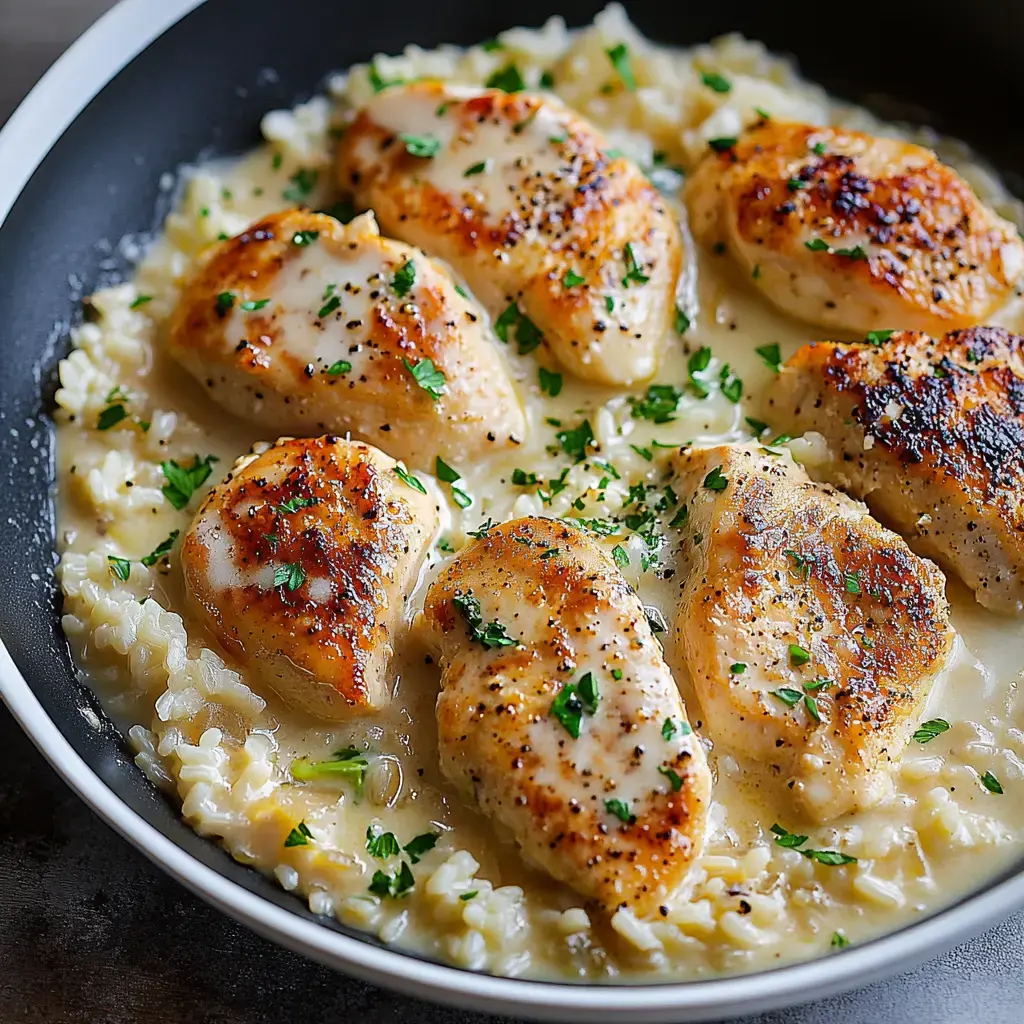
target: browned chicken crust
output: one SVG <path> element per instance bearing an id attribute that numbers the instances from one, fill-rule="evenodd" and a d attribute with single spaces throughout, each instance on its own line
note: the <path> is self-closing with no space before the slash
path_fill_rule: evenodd
<path id="1" fill-rule="evenodd" d="M 452 461 L 521 444 L 526 428 L 521 407 L 482 310 L 459 293 L 447 270 L 419 251 L 380 236 L 372 217 L 364 216 L 345 226 L 330 216 L 305 210 L 286 210 L 272 214 L 210 249 L 186 286 L 167 328 L 167 348 L 205 387 L 209 395 L 232 412 L 258 422 L 268 434 L 351 433 L 422 469 L 432 470 L 438 452 Z M 410 369 L 428 361 L 443 375 L 443 383 L 431 393 L 418 385 Z"/>
<path id="2" fill-rule="evenodd" d="M 889 781 L 938 671 L 945 665 L 953 641 L 941 573 L 933 564 L 914 555 L 900 538 L 872 520 L 866 509 L 830 487 L 812 482 L 787 454 L 742 447 L 721 446 L 678 455 L 678 489 L 690 512 L 678 553 L 685 573 L 677 624 L 684 657 L 700 701 L 708 731 L 717 744 L 767 765 L 775 776 L 788 784 L 801 810 L 818 821 L 876 804 L 892 790 Z"/>
<path id="3" fill-rule="evenodd" d="M 787 362 L 767 403 L 773 424 L 794 434 L 817 430 L 829 443 L 828 458 L 811 470 L 862 497 L 919 550 L 959 573 L 983 605 L 1000 611 L 1019 611 L 1024 603 L 1024 339 L 1001 328 L 975 328 L 951 333 L 938 340 L 916 332 L 895 333 L 880 345 L 815 343 L 804 346 Z"/>
<path id="4" fill-rule="evenodd" d="M 543 335 L 542 344 L 574 375 L 601 383 L 626 384 L 653 376 L 661 344 L 672 324 L 675 285 L 681 263 L 682 241 L 675 219 L 655 187 L 632 161 L 613 153 L 596 130 L 566 108 L 543 97 L 492 90 L 467 93 L 438 82 L 422 82 L 386 89 L 359 113 L 338 144 L 339 184 L 376 213 L 385 231 L 446 259 L 462 274 L 496 318 L 514 302 Z M 410 153 L 388 118 L 400 118 L 430 139 L 436 135 L 441 147 L 428 159 Z"/>
<path id="5" fill-rule="evenodd" d="M 710 778 L 702 746 L 690 728 L 674 682 L 638 598 L 603 552 L 576 528 L 556 520 L 529 518 L 502 524 L 459 554 L 431 587 L 426 600 L 426 619 L 442 652 L 443 679 L 437 710 L 442 769 L 462 793 L 511 832 L 527 859 L 608 909 L 627 906 L 644 915 L 680 885 L 702 846 L 710 795 Z M 577 690 L 578 737 L 553 712 L 570 684 Z M 507 646 L 495 643 L 496 629 L 510 637 Z"/>
<path id="6" fill-rule="evenodd" d="M 181 558 L 188 598 L 203 620 L 234 657 L 292 704 L 325 718 L 337 718 L 384 705 L 391 696 L 385 675 L 407 594 L 437 521 L 432 501 L 405 485 L 394 472 L 394 462 L 369 446 L 330 437 L 281 441 L 256 457 L 245 460 L 206 497 L 184 539 Z"/>
<path id="7" fill-rule="evenodd" d="M 702 241 L 726 243 L 767 297 L 789 313 L 822 326 L 857 331 L 892 328 L 938 331 L 975 325 L 1008 300 L 1024 271 L 1024 247 L 1013 225 L 986 209 L 967 183 L 926 148 L 841 129 L 763 120 L 743 133 L 735 145 L 708 155 L 687 184 L 695 233 Z"/>

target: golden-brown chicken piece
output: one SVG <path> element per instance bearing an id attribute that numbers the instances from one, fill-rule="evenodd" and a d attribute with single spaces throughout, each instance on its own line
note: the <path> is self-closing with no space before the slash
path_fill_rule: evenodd
<path id="1" fill-rule="evenodd" d="M 625 905 L 644 915 L 680 885 L 702 846 L 710 794 L 710 777 L 702 746 L 690 727 L 674 682 L 638 598 L 609 559 L 576 528 L 558 520 L 525 518 L 497 526 L 458 555 L 431 587 L 426 600 L 427 621 L 441 651 L 442 691 L 437 704 L 441 768 L 461 792 L 509 830 L 528 860 L 609 910 Z"/>
<path id="2" fill-rule="evenodd" d="M 695 236 L 706 243 L 723 243 L 766 296 L 787 313 L 821 326 L 857 332 L 892 328 L 939 331 L 978 324 L 1009 299 L 1024 270 L 1024 246 L 1014 227 L 985 207 L 964 180 L 924 147 L 850 131 L 763 120 L 745 132 L 732 147 L 717 139 L 718 152 L 711 151 L 689 180 L 686 194 Z"/>
<path id="3" fill-rule="evenodd" d="M 390 700 L 391 688 L 386 672 L 403 616 L 403 603 L 417 576 L 419 565 L 438 523 L 434 501 L 403 481 L 392 458 L 367 445 L 327 436 L 313 439 L 282 440 L 259 455 L 242 458 L 230 476 L 207 495 L 187 533 L 182 548 L 182 564 L 189 604 L 231 654 L 290 704 L 329 720 L 380 708 Z"/>
<path id="4" fill-rule="evenodd" d="M 239 235 L 212 248 L 186 288 L 171 321 L 167 340 L 170 351 L 229 411 L 256 421 L 269 433 L 316 434 L 349 432 L 420 468 L 432 469 L 436 454 L 455 463 L 522 442 L 526 421 L 505 365 L 480 309 L 461 295 L 447 271 L 423 253 L 380 236 L 372 216 L 365 215 L 344 226 L 331 216 L 293 209 L 272 214 Z"/>
<path id="5" fill-rule="evenodd" d="M 1024 609 L 1024 339 L 1001 328 L 977 328 L 949 334 L 937 341 L 921 333 L 895 333 L 879 345 L 816 343 L 800 348 L 785 365 L 768 399 L 771 423 L 794 434 L 815 431 L 827 438 L 827 455 L 810 463 L 811 472 L 865 499 L 883 520 L 901 532 L 915 549 L 957 573 L 987 608 L 1012 613 Z"/>
<path id="6" fill-rule="evenodd" d="M 677 459 L 677 489 L 690 511 L 679 544 L 683 580 L 677 624 L 683 655 L 702 705 L 703 719 L 715 744 L 758 762 L 790 788 L 799 808 L 816 821 L 872 806 L 891 792 L 891 778 L 936 675 L 945 665 L 954 636 L 948 621 L 942 574 L 933 564 L 913 555 L 902 540 L 875 522 L 864 507 L 829 487 L 813 483 L 784 451 L 774 455 L 756 447 L 725 446 L 684 452 Z"/>
<path id="7" fill-rule="evenodd" d="M 452 264 L 496 317 L 497 328 L 523 352 L 543 344 L 570 373 L 603 384 L 629 384 L 654 375 L 662 342 L 672 323 L 675 287 L 681 261 L 681 237 L 675 219 L 655 188 L 632 161 L 611 154 L 599 132 L 555 100 L 526 94 L 466 89 L 432 81 L 384 89 L 360 112 L 339 143 L 338 166 L 341 186 L 374 210 L 385 231 L 424 248 Z"/>

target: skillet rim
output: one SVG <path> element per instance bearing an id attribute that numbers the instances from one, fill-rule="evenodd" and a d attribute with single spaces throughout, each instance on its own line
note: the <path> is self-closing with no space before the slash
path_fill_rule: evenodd
<path id="1" fill-rule="evenodd" d="M 1024 904 L 1024 863 L 1008 869 L 953 904 L 900 929 L 835 954 L 751 974 L 683 982 L 588 986 L 482 975 L 465 969 L 431 962 L 395 949 L 387 949 L 309 921 L 253 893 L 197 860 L 123 802 L 82 759 L 46 712 L 0 641 L 0 696 L 31 740 L 72 790 L 111 826 L 165 872 L 212 905 L 268 939 L 369 982 L 407 994 L 485 1012 L 499 1012 L 543 1018 L 555 1012 L 563 1021 L 655 1021 L 684 1018 L 694 1021 L 768 1010 L 826 997 L 906 969 L 1000 922 Z M 205 0 L 165 0 L 155 7 L 151 0 L 121 0 L 72 45 L 28 94 L 0 132 L 0 165 L 6 168 L 0 183 L 0 225 L 28 182 L 68 126 L 132 59 Z"/>

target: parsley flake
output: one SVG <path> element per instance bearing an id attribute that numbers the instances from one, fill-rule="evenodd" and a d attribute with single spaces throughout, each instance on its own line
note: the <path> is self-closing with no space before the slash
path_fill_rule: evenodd
<path id="1" fill-rule="evenodd" d="M 629 52 L 625 44 L 620 43 L 615 46 L 605 50 L 606 54 L 612 66 L 626 90 L 630 92 L 636 91 L 637 83 L 632 70 Z"/>
<path id="2" fill-rule="evenodd" d="M 701 79 L 703 84 L 717 93 L 724 94 L 731 92 L 732 86 L 728 79 L 717 73 L 713 72 L 701 72 Z"/>
<path id="3" fill-rule="evenodd" d="M 552 397 L 557 397 L 561 392 L 563 385 L 563 377 L 561 373 L 549 371 L 542 366 L 538 368 L 539 376 L 539 383 L 541 392 L 546 393 Z"/>
<path id="4" fill-rule="evenodd" d="M 444 461 L 440 456 L 435 456 L 435 476 L 443 482 L 452 483 L 461 479 L 461 475 L 453 468 Z"/>
<path id="5" fill-rule="evenodd" d="M 306 823 L 302 821 L 290 831 L 284 841 L 283 846 L 286 848 L 310 845 L 313 841 L 313 836 Z"/>
<path id="6" fill-rule="evenodd" d="M 397 856 L 400 852 L 400 846 L 394 834 L 390 832 L 381 832 L 375 825 L 369 825 L 366 831 L 366 848 L 372 857 L 383 860 L 393 856 Z"/>
<path id="7" fill-rule="evenodd" d="M 275 568 L 273 582 L 274 587 L 284 586 L 290 591 L 296 591 L 305 581 L 306 575 L 299 563 L 288 563 Z"/>
<path id="8" fill-rule="evenodd" d="M 161 463 L 161 469 L 167 482 L 162 489 L 163 495 L 176 510 L 182 510 L 187 506 L 195 490 L 205 482 L 212 472 L 212 464 L 218 460 L 215 456 L 209 455 L 204 458 L 196 455 L 191 466 L 185 468 L 172 459 Z"/>
<path id="9" fill-rule="evenodd" d="M 330 365 L 325 372 L 331 376 L 339 376 L 352 371 L 352 363 L 344 360 L 338 360 Z"/>
<path id="10" fill-rule="evenodd" d="M 394 472 L 406 485 L 423 494 L 427 493 L 426 487 L 415 475 L 411 474 L 401 462 L 397 462 L 394 468 Z"/>
<path id="11" fill-rule="evenodd" d="M 415 265 L 412 260 L 407 260 L 395 273 L 392 282 L 392 288 L 396 295 L 403 298 L 411 289 L 415 282 L 416 276 Z"/>
<path id="12" fill-rule="evenodd" d="M 433 401 L 438 401 L 446 390 L 446 378 L 443 372 L 436 368 L 432 360 L 428 358 L 419 361 L 415 364 L 410 363 L 407 359 L 403 359 L 403 364 L 419 387 L 427 393 Z"/>
<path id="13" fill-rule="evenodd" d="M 555 435 L 563 451 L 573 459 L 574 463 L 579 463 L 585 459 L 589 447 L 593 445 L 595 439 L 589 420 L 585 420 L 575 428 L 558 431 Z"/>
<path id="14" fill-rule="evenodd" d="M 679 776 L 677 772 L 666 766 L 662 765 L 657 768 L 659 773 L 666 777 L 669 781 L 673 792 L 678 792 L 682 789 L 683 783 L 683 779 Z"/>
<path id="15" fill-rule="evenodd" d="M 1002 785 L 996 777 L 991 771 L 986 771 L 980 778 L 981 783 L 988 792 L 1001 796 L 1004 792 Z"/>
<path id="16" fill-rule="evenodd" d="M 550 707 L 549 712 L 565 729 L 573 739 L 579 739 L 583 710 L 583 705 L 576 688 L 571 684 L 565 684 L 554 699 Z"/>
<path id="17" fill-rule="evenodd" d="M 149 554 L 145 556 L 140 560 L 142 565 L 146 567 L 151 567 L 169 554 L 180 532 L 175 528 L 166 539 L 162 542 Z"/>
<path id="18" fill-rule="evenodd" d="M 428 159 L 434 157 L 440 149 L 441 143 L 437 138 L 427 134 L 419 135 L 408 133 L 401 133 L 399 137 L 405 145 L 406 152 L 413 157 Z"/>
<path id="19" fill-rule="evenodd" d="M 624 245 L 624 257 L 626 268 L 626 273 L 621 282 L 624 288 L 628 288 L 631 283 L 642 285 L 649 281 L 649 277 L 642 272 L 642 266 L 638 259 L 633 242 L 629 242 Z"/>
<path id="20" fill-rule="evenodd" d="M 682 395 L 681 391 L 672 385 L 664 384 L 654 384 L 649 386 L 643 397 L 630 397 L 629 401 L 632 415 L 636 418 L 650 420 L 656 424 L 662 424 L 672 421 Z"/>
<path id="21" fill-rule="evenodd" d="M 130 579 L 131 565 L 130 560 L 108 554 L 107 558 L 109 567 L 112 574 L 121 581 L 126 582 Z"/>
<path id="22" fill-rule="evenodd" d="M 778 373 L 782 363 L 781 351 L 778 343 L 761 346 L 755 349 L 756 353 L 769 368 Z"/>
<path id="23" fill-rule="evenodd" d="M 605 810 L 609 813 L 613 815 L 625 824 L 633 824 L 636 819 L 630 812 L 628 803 L 618 799 L 606 799 L 604 803 Z"/>
<path id="24" fill-rule="evenodd" d="M 412 863 L 415 864 L 419 862 L 423 856 L 435 847 L 439 837 L 438 833 L 431 832 L 427 832 L 414 837 L 403 849 L 409 856 Z"/>
<path id="25" fill-rule="evenodd" d="M 612 549 L 612 556 L 615 563 L 619 568 L 625 568 L 629 566 L 630 562 L 630 558 L 628 553 L 625 548 L 617 544 Z"/>
<path id="26" fill-rule="evenodd" d="M 479 601 L 473 595 L 471 590 L 463 595 L 456 594 L 452 599 L 452 603 L 462 616 L 468 626 L 471 640 L 479 643 L 487 650 L 517 645 L 517 641 L 508 635 L 505 626 L 496 620 L 484 624 Z"/>
<path id="27" fill-rule="evenodd" d="M 889 340 L 897 331 L 890 329 L 884 330 L 871 331 L 867 333 L 866 338 L 867 343 L 876 346 L 880 346 Z"/>
<path id="28" fill-rule="evenodd" d="M 929 742 L 951 728 L 949 722 L 943 719 L 932 719 L 923 723 L 912 735 L 912 739 L 921 745 Z"/>
<path id="29" fill-rule="evenodd" d="M 564 288 L 571 288 L 586 284 L 586 279 L 574 270 L 570 268 L 563 277 L 562 281 Z"/>
<path id="30" fill-rule="evenodd" d="M 706 476 L 703 482 L 703 486 L 707 489 L 718 492 L 724 491 L 728 484 L 728 478 L 722 472 L 722 466 L 716 466 Z"/>
<path id="31" fill-rule="evenodd" d="M 507 93 L 514 93 L 522 91 L 526 88 L 526 84 L 516 64 L 512 63 L 494 72 L 485 82 L 485 88 L 497 89 Z"/>

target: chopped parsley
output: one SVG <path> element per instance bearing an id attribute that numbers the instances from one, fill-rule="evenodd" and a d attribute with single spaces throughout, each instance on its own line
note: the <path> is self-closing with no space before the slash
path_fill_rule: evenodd
<path id="1" fill-rule="evenodd" d="M 743 380 L 733 374 L 727 363 L 722 369 L 719 376 L 720 384 L 720 389 L 724 397 L 734 404 L 738 404 L 742 397 L 743 385 Z"/>
<path id="2" fill-rule="evenodd" d="M 400 78 L 385 80 L 379 73 L 375 65 L 371 63 L 368 70 L 368 78 L 371 86 L 374 92 L 378 93 L 390 86 L 404 83 L 404 79 Z"/>
<path id="3" fill-rule="evenodd" d="M 563 377 L 561 373 L 549 371 L 542 366 L 539 369 L 539 383 L 541 392 L 546 393 L 552 397 L 557 397 L 561 392 L 563 385 Z"/>
<path id="4" fill-rule="evenodd" d="M 465 902 L 470 900 L 474 898 L 478 895 L 479 890 L 473 890 L 460 894 L 459 899 Z"/>
<path id="5" fill-rule="evenodd" d="M 996 777 L 991 771 L 986 771 L 980 778 L 981 783 L 988 792 L 1001 796 L 1004 792 L 1002 785 Z"/>
<path id="6" fill-rule="evenodd" d="M 99 415 L 97 421 L 97 429 L 103 431 L 108 430 L 126 418 L 127 414 L 124 404 L 120 403 L 114 403 L 106 406 Z"/>
<path id="7" fill-rule="evenodd" d="M 701 79 L 703 84 L 717 93 L 724 94 L 731 91 L 732 86 L 728 79 L 717 73 L 713 72 L 701 72 Z"/>
<path id="8" fill-rule="evenodd" d="M 382 870 L 377 870 L 372 877 L 369 887 L 370 892 L 381 897 L 398 898 L 405 895 L 414 888 L 415 880 L 412 872 L 407 862 L 403 861 L 398 871 L 394 873 L 389 873 Z"/>
<path id="9" fill-rule="evenodd" d="M 406 485 L 423 494 L 427 493 L 426 488 L 422 482 L 414 475 L 410 473 L 401 462 L 397 462 L 394 468 L 396 474 Z"/>
<path id="10" fill-rule="evenodd" d="M 780 370 L 782 360 L 780 347 L 778 343 L 773 343 L 768 345 L 760 346 L 755 349 L 756 353 L 768 367 L 778 373 Z"/>
<path id="11" fill-rule="evenodd" d="M 446 378 L 443 372 L 436 368 L 432 360 L 428 358 L 419 361 L 415 364 L 410 363 L 407 359 L 403 359 L 403 364 L 418 386 L 428 394 L 433 401 L 438 401 L 446 390 Z"/>
<path id="12" fill-rule="evenodd" d="M 486 172 L 488 168 L 488 161 L 484 160 L 471 165 L 463 172 L 463 177 L 469 177 L 481 174 Z"/>
<path id="13" fill-rule="evenodd" d="M 243 311 L 250 312 L 260 310 L 270 303 L 269 297 L 264 299 L 256 300 L 247 300 L 241 303 L 240 307 Z"/>
<path id="14" fill-rule="evenodd" d="M 273 580 L 273 587 L 285 586 L 289 591 L 296 591 L 305 581 L 306 575 L 299 563 L 288 563 L 275 568 Z"/>
<path id="15" fill-rule="evenodd" d="M 315 242 L 319 236 L 319 230 L 301 230 L 294 233 L 291 240 L 293 244 L 299 247 L 307 247 Z"/>
<path id="16" fill-rule="evenodd" d="M 868 332 L 866 336 L 866 342 L 874 346 L 879 346 L 887 342 L 897 331 L 890 329 L 888 330 L 878 330 Z"/>
<path id="17" fill-rule="evenodd" d="M 364 753 L 353 747 L 346 747 L 335 752 L 329 760 L 313 761 L 304 757 L 293 760 L 290 767 L 290 775 L 297 781 L 302 782 L 327 778 L 339 778 L 353 783 L 357 793 L 361 793 L 369 763 Z"/>
<path id="18" fill-rule="evenodd" d="M 794 849 L 799 847 L 806 843 L 809 837 L 804 835 L 800 835 L 790 832 L 776 822 L 771 827 L 770 831 L 775 835 L 775 844 L 781 847 Z"/>
<path id="19" fill-rule="evenodd" d="M 110 571 L 119 579 L 124 582 L 129 581 L 131 569 L 131 564 L 130 560 L 108 554 L 107 558 Z"/>
<path id="20" fill-rule="evenodd" d="M 857 862 L 857 858 L 834 850 L 810 850 L 802 849 L 798 851 L 805 857 L 811 860 L 824 865 L 837 866 L 845 865 Z"/>
<path id="21" fill-rule="evenodd" d="M 439 837 L 438 833 L 428 832 L 419 835 L 415 837 L 406 844 L 403 849 L 409 856 L 412 863 L 416 864 L 431 850 L 435 847 Z"/>
<path id="22" fill-rule="evenodd" d="M 443 482 L 452 483 L 461 479 L 461 475 L 453 468 L 444 461 L 440 456 L 435 456 L 435 476 Z"/>
<path id="23" fill-rule="evenodd" d="M 508 343 L 510 329 L 514 329 L 517 343 L 517 350 L 520 355 L 527 354 L 539 347 L 543 338 L 543 334 L 529 318 L 519 310 L 517 302 L 512 302 L 497 319 L 494 324 L 495 333 L 501 341 Z"/>
<path id="24" fill-rule="evenodd" d="M 314 498 L 299 495 L 294 495 L 286 501 L 276 506 L 276 511 L 280 514 L 291 514 L 303 508 L 309 507 L 317 503 Z"/>
<path id="25" fill-rule="evenodd" d="M 504 44 L 499 40 L 494 38 L 483 41 L 480 45 L 484 52 L 492 52 L 500 50 L 504 48 Z"/>
<path id="26" fill-rule="evenodd" d="M 516 64 L 513 62 L 494 72 L 485 82 L 486 88 L 497 89 L 507 93 L 513 93 L 522 91 L 526 88 L 526 84 Z"/>
<path id="27" fill-rule="evenodd" d="M 340 376 L 352 370 L 352 363 L 345 360 L 338 360 L 330 365 L 325 372 L 332 376 Z"/>
<path id="28" fill-rule="evenodd" d="M 747 424 L 754 433 L 755 437 L 760 437 L 770 429 L 769 424 L 751 417 L 746 417 L 745 420 Z"/>
<path id="29" fill-rule="evenodd" d="M 843 571 L 845 592 L 854 595 L 859 595 L 863 592 L 859 577 L 859 572 L 855 571 L 849 572 Z"/>
<path id="30" fill-rule="evenodd" d="M 787 189 L 792 192 L 800 191 L 808 187 L 809 183 L 799 178 L 790 178 L 787 182 Z"/>
<path id="31" fill-rule="evenodd" d="M 129 308 L 134 310 L 152 301 L 152 296 L 143 294 L 136 297 L 131 303 Z"/>
<path id="32" fill-rule="evenodd" d="M 687 366 L 690 389 L 700 398 L 706 398 L 710 394 L 710 390 L 706 383 L 699 375 L 708 368 L 712 357 L 710 348 L 703 345 L 688 356 Z"/>
<path id="33" fill-rule="evenodd" d="M 683 785 L 683 779 L 679 776 L 677 772 L 667 766 L 662 765 L 657 768 L 659 773 L 666 777 L 671 785 L 673 792 L 677 792 L 681 790 Z"/>
<path id="34" fill-rule="evenodd" d="M 653 461 L 653 453 L 651 449 L 631 444 L 629 447 L 648 462 Z"/>
<path id="35" fill-rule="evenodd" d="M 396 272 L 392 281 L 392 288 L 396 295 L 403 298 L 411 289 L 415 282 L 416 275 L 415 266 L 412 260 L 407 260 Z"/>
<path id="36" fill-rule="evenodd" d="M 722 466 L 716 466 L 706 476 L 703 482 L 703 486 L 707 489 L 718 492 L 724 491 L 728 484 L 728 478 L 722 474 Z"/>
<path id="37" fill-rule="evenodd" d="M 811 148 L 813 153 L 818 156 L 822 156 L 826 154 L 827 148 L 825 142 L 816 142 Z"/>
<path id="38" fill-rule="evenodd" d="M 630 812 L 628 803 L 618 799 L 606 799 L 604 803 L 605 810 L 626 824 L 633 824 L 636 819 Z"/>
<path id="39" fill-rule="evenodd" d="M 586 279 L 571 268 L 563 275 L 562 283 L 565 288 L 573 288 L 582 285 L 586 283 Z"/>
<path id="40" fill-rule="evenodd" d="M 661 735 L 664 740 L 669 741 L 673 739 L 677 734 L 681 736 L 687 736 L 692 734 L 692 729 L 687 721 L 681 720 L 677 721 L 671 718 L 666 718 L 661 728 Z"/>
<path id="41" fill-rule="evenodd" d="M 176 510 L 182 510 L 187 506 L 195 490 L 205 482 L 212 472 L 212 464 L 219 460 L 211 454 L 202 459 L 197 453 L 191 466 L 185 468 L 172 459 L 161 463 L 161 469 L 167 482 L 162 489 L 163 495 Z"/>
<path id="42" fill-rule="evenodd" d="M 822 721 L 819 708 L 816 699 L 808 694 L 804 696 L 804 704 L 808 713 L 813 720 L 818 723 Z"/>
<path id="43" fill-rule="evenodd" d="M 615 563 L 619 568 L 625 568 L 629 566 L 630 562 L 630 558 L 628 553 L 625 548 L 617 544 L 612 549 L 612 556 Z"/>
<path id="44" fill-rule="evenodd" d="M 550 707 L 549 712 L 565 729 L 573 739 L 579 739 L 580 729 L 583 713 L 583 704 L 575 686 L 571 684 L 565 684 L 555 697 Z"/>
<path id="45" fill-rule="evenodd" d="M 398 136 L 402 141 L 408 154 L 418 158 L 428 159 L 434 157 L 440 149 L 441 145 L 440 140 L 430 135 L 419 135 L 407 133 L 403 133 Z"/>
<path id="46" fill-rule="evenodd" d="M 674 328 L 677 334 L 682 335 L 686 333 L 691 326 L 691 319 L 683 309 L 677 306 L 675 311 L 674 324 Z"/>
<path id="47" fill-rule="evenodd" d="M 807 663 L 810 659 L 811 655 L 805 648 L 797 644 L 791 644 L 787 646 L 791 664 L 795 666 L 801 666 Z"/>
<path id="48" fill-rule="evenodd" d="M 623 677 L 623 672 L 620 668 L 615 668 L 611 670 L 612 677 L 617 681 L 621 681 Z"/>
<path id="49" fill-rule="evenodd" d="M 775 843 L 781 847 L 798 850 L 801 855 L 818 863 L 835 866 L 848 864 L 857 862 L 857 858 L 834 850 L 814 850 L 800 849 L 809 837 L 795 834 L 790 832 L 776 822 L 771 827 L 771 831 L 775 836 Z"/>
<path id="50" fill-rule="evenodd" d="M 595 440 L 589 420 L 585 420 L 575 428 L 558 431 L 555 435 L 563 451 L 573 459 L 574 463 L 579 463 L 585 459 L 589 447 L 593 445 Z"/>
<path id="51" fill-rule="evenodd" d="M 629 51 L 625 44 L 620 43 L 615 46 L 605 50 L 606 54 L 612 66 L 626 90 L 630 92 L 636 91 L 637 83 L 631 65 Z"/>
<path id="52" fill-rule="evenodd" d="M 166 539 L 162 542 L 149 554 L 145 556 L 140 560 L 142 565 L 148 568 L 151 567 L 169 554 L 180 532 L 175 528 Z"/>
<path id="53" fill-rule="evenodd" d="M 452 497 L 455 502 L 461 509 L 465 509 L 471 506 L 473 500 L 469 494 L 460 488 L 453 486 L 451 490 Z"/>
<path id="54" fill-rule="evenodd" d="M 840 949 L 845 948 L 850 945 L 850 940 L 842 933 L 836 930 L 832 935 L 830 942 L 830 947 L 833 949 Z"/>
<path id="55" fill-rule="evenodd" d="M 788 687 L 785 687 L 771 691 L 771 695 L 778 699 L 788 706 L 791 707 L 803 699 L 804 694 L 799 690 Z"/>
<path id="56" fill-rule="evenodd" d="M 393 856 L 397 856 L 400 852 L 400 845 L 394 834 L 390 832 L 380 832 L 377 827 L 370 825 L 366 831 L 366 848 L 372 857 L 383 860 Z"/>
<path id="57" fill-rule="evenodd" d="M 496 620 L 484 624 L 479 601 L 473 595 L 471 590 L 463 595 L 455 595 L 452 599 L 452 603 L 467 623 L 472 641 L 478 642 L 487 650 L 517 645 L 517 641 L 508 635 L 505 626 Z"/>
<path id="58" fill-rule="evenodd" d="M 843 256 L 855 260 L 861 260 L 865 261 L 869 258 L 867 252 L 862 246 L 858 245 L 852 247 L 835 249 L 831 247 L 822 239 L 817 238 L 808 240 L 804 243 L 806 248 L 812 251 L 817 252 L 823 251 L 833 255 Z"/>
<path id="59" fill-rule="evenodd" d="M 595 715 L 600 696 L 598 686 L 592 672 L 587 671 L 581 678 L 577 686 L 577 692 L 584 712 L 589 715 Z"/>
<path id="60" fill-rule="evenodd" d="M 216 296 L 215 303 L 215 310 L 218 316 L 223 317 L 233 308 L 236 298 L 235 293 L 228 291 L 223 291 Z"/>
<path id="61" fill-rule="evenodd" d="M 624 245 L 624 259 L 626 267 L 626 273 L 621 282 L 623 287 L 628 288 L 631 283 L 642 285 L 649 281 L 649 277 L 643 273 L 642 266 L 637 257 L 634 244 L 630 242 Z"/>
<path id="62" fill-rule="evenodd" d="M 642 397 L 630 397 L 629 401 L 632 415 L 636 418 L 650 420 L 656 424 L 662 424 L 672 421 L 682 395 L 681 391 L 672 385 L 666 384 L 651 384 Z"/>
<path id="63" fill-rule="evenodd" d="M 303 204 L 316 185 L 319 177 L 319 170 L 311 168 L 299 168 L 290 179 L 290 187 L 283 191 L 282 196 L 285 200 L 298 204 Z"/>
<path id="64" fill-rule="evenodd" d="M 719 137 L 708 140 L 709 147 L 714 151 L 720 153 L 724 152 L 734 147 L 738 141 L 736 137 Z"/>
<path id="65" fill-rule="evenodd" d="M 912 739 L 921 745 L 929 742 L 951 728 L 949 722 L 943 719 L 932 719 L 923 723 L 912 735 Z"/>
<path id="66" fill-rule="evenodd" d="M 555 79 L 553 73 L 549 70 L 545 70 L 541 75 L 539 81 L 539 87 L 544 90 L 552 90 L 555 84 Z"/>
<path id="67" fill-rule="evenodd" d="M 312 834 L 305 822 L 302 821 L 290 831 L 284 841 L 283 846 L 286 848 L 310 845 L 313 840 Z"/>
<path id="68" fill-rule="evenodd" d="M 734 675 L 739 675 L 746 671 L 747 665 L 746 663 L 738 662 L 730 664 L 730 673 Z"/>

